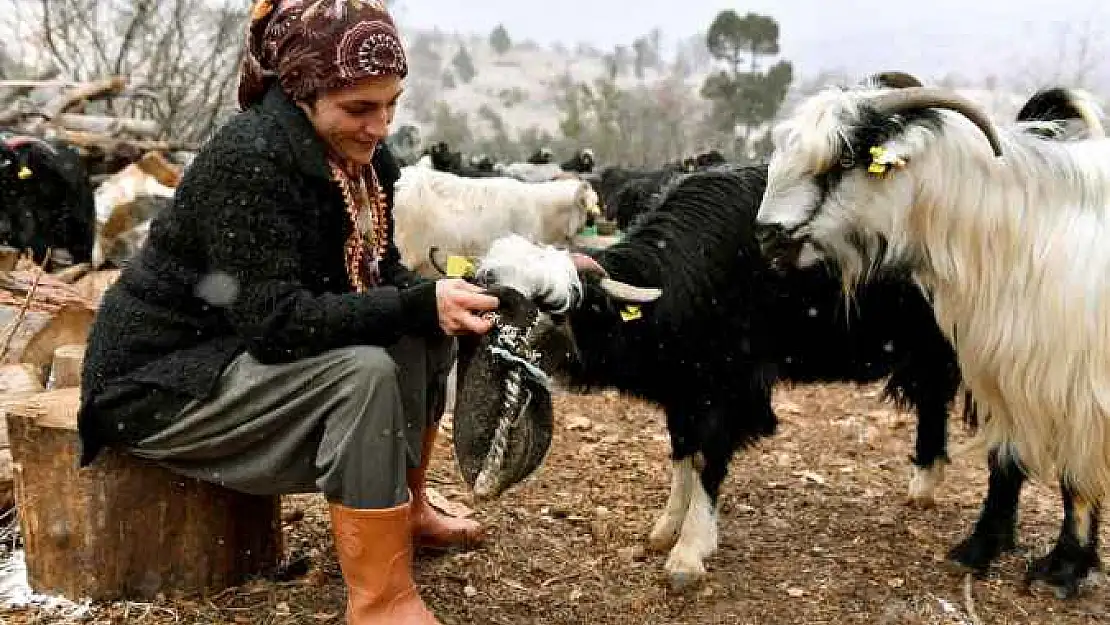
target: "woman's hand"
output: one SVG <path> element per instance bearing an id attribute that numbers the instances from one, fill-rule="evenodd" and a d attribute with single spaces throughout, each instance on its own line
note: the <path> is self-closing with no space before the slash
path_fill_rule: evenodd
<path id="1" fill-rule="evenodd" d="M 482 288 L 458 278 L 440 279 L 436 284 L 436 295 L 439 324 L 446 334 L 453 336 L 469 333 L 476 334 L 484 334 L 492 328 L 492 321 L 481 316 L 482 312 L 497 311 L 500 302 L 496 297 L 486 294 Z"/>

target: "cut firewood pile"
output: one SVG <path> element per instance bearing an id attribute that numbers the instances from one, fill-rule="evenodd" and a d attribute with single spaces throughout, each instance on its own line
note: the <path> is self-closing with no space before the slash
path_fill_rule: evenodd
<path id="1" fill-rule="evenodd" d="M 166 138 L 160 124 L 154 120 L 115 114 L 116 109 L 127 108 L 127 103 L 137 100 L 158 101 L 157 95 L 140 88 L 131 88 L 124 77 L 115 76 L 84 83 L 76 83 L 56 79 L 34 80 L 0 80 L 0 127 L 12 133 L 62 141 L 77 147 L 89 161 L 98 161 L 100 166 L 90 169 L 93 174 L 110 174 L 122 168 L 119 163 L 135 162 L 146 152 L 160 152 L 186 161 L 198 146 Z"/>

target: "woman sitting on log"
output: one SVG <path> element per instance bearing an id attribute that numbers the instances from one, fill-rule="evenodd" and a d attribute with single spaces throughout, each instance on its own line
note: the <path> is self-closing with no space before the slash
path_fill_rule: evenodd
<path id="1" fill-rule="evenodd" d="M 413 542 L 446 546 L 481 542 L 484 530 L 475 522 L 441 515 L 427 503 L 425 475 L 445 402 L 446 380 L 454 355 L 454 334 L 487 332 L 492 324 L 481 313 L 497 309 L 498 300 L 459 279 L 422 280 L 401 264 L 393 241 L 391 205 L 399 167 L 384 143 L 408 68 L 396 27 L 380 0 L 261 0 L 253 8 L 239 90 L 240 111 L 201 150 L 178 188 L 172 207 L 153 222 L 147 244 L 105 295 L 89 339 L 82 384 L 82 465 L 89 464 L 104 445 L 117 445 L 180 473 L 260 496 L 321 490 L 328 500 L 334 538 L 348 593 L 348 622 L 361 625 L 393 623 L 430 625 L 438 622 L 418 596 L 410 573 Z"/>

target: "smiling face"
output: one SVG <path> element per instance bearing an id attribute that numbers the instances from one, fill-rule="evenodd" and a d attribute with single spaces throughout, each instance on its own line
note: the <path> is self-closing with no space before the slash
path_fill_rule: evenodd
<path id="1" fill-rule="evenodd" d="M 366 78 L 349 86 L 326 91 L 317 96 L 313 102 L 301 105 L 316 131 L 335 155 L 354 165 L 369 165 L 378 142 L 388 135 L 398 101 L 403 91 L 403 80 L 397 75 L 385 75 Z"/>

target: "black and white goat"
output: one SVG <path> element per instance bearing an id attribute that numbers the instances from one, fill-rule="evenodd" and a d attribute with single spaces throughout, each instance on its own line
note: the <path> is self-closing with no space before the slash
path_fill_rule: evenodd
<path id="1" fill-rule="evenodd" d="M 992 470 L 988 493 L 973 534 L 950 552 L 954 560 L 982 571 L 1014 541 L 1017 501 L 1026 475 L 1060 483 L 1066 516 L 1053 551 L 1031 563 L 1025 580 L 1046 582 L 1062 596 L 1074 596 L 1086 575 L 1097 569 L 1100 506 L 1110 492 L 1110 358 L 1106 347 L 1110 342 L 1110 253 L 1105 242 L 1110 233 L 1110 139 L 1061 141 L 1041 136 L 1044 124 L 995 125 L 974 103 L 945 90 L 921 88 L 875 93 L 831 89 L 810 98 L 774 130 L 775 151 L 758 221 L 764 249 L 789 264 L 830 263 L 840 267 L 847 291 L 874 278 L 879 268 L 897 266 L 908 269 L 931 295 L 938 324 L 953 339 L 964 379 L 982 416 L 978 441 L 988 447 Z"/>
<path id="2" fill-rule="evenodd" d="M 943 466 L 948 408 L 960 383 L 951 348 L 934 324 L 928 304 L 910 281 L 894 278 L 861 290 L 859 310 L 845 308 L 839 281 L 818 270 L 778 275 L 763 260 L 754 233 L 754 219 L 764 187 L 765 167 L 711 169 L 685 175 L 663 192 L 659 203 L 621 241 L 589 258 L 537 247 L 517 238 L 496 241 L 478 267 L 479 280 L 523 293 L 523 304 L 563 315 L 563 333 L 573 338 L 569 347 L 551 339 L 559 324 L 538 323 L 531 336 L 540 369 L 565 372 L 572 387 L 615 387 L 663 406 L 672 443 L 673 474 L 669 499 L 649 538 L 654 549 L 672 549 L 665 567 L 674 586 L 681 587 L 705 574 L 703 561 L 717 546 L 715 510 L 720 486 L 735 451 L 775 431 L 776 420 L 770 401 L 774 382 L 832 380 L 872 381 L 890 375 L 889 392 L 919 407 L 918 453 L 914 461 L 928 468 L 928 478 L 914 486 L 929 498 Z M 461 404 L 486 396 L 500 381 L 471 382 L 464 371 Z M 660 289 L 659 299 L 642 297 L 646 291 L 623 288 L 621 284 Z M 458 455 L 485 458 L 486 447 Z M 582 271 L 567 273 L 573 257 Z M 624 309 L 630 300 L 640 308 Z M 510 310 L 510 317 L 529 316 Z"/>
<path id="3" fill-rule="evenodd" d="M 560 164 L 561 169 L 567 172 L 572 172 L 580 174 L 585 174 L 592 173 L 596 164 L 596 160 L 594 152 L 591 148 L 582 148 L 574 153 L 572 157 Z"/>

